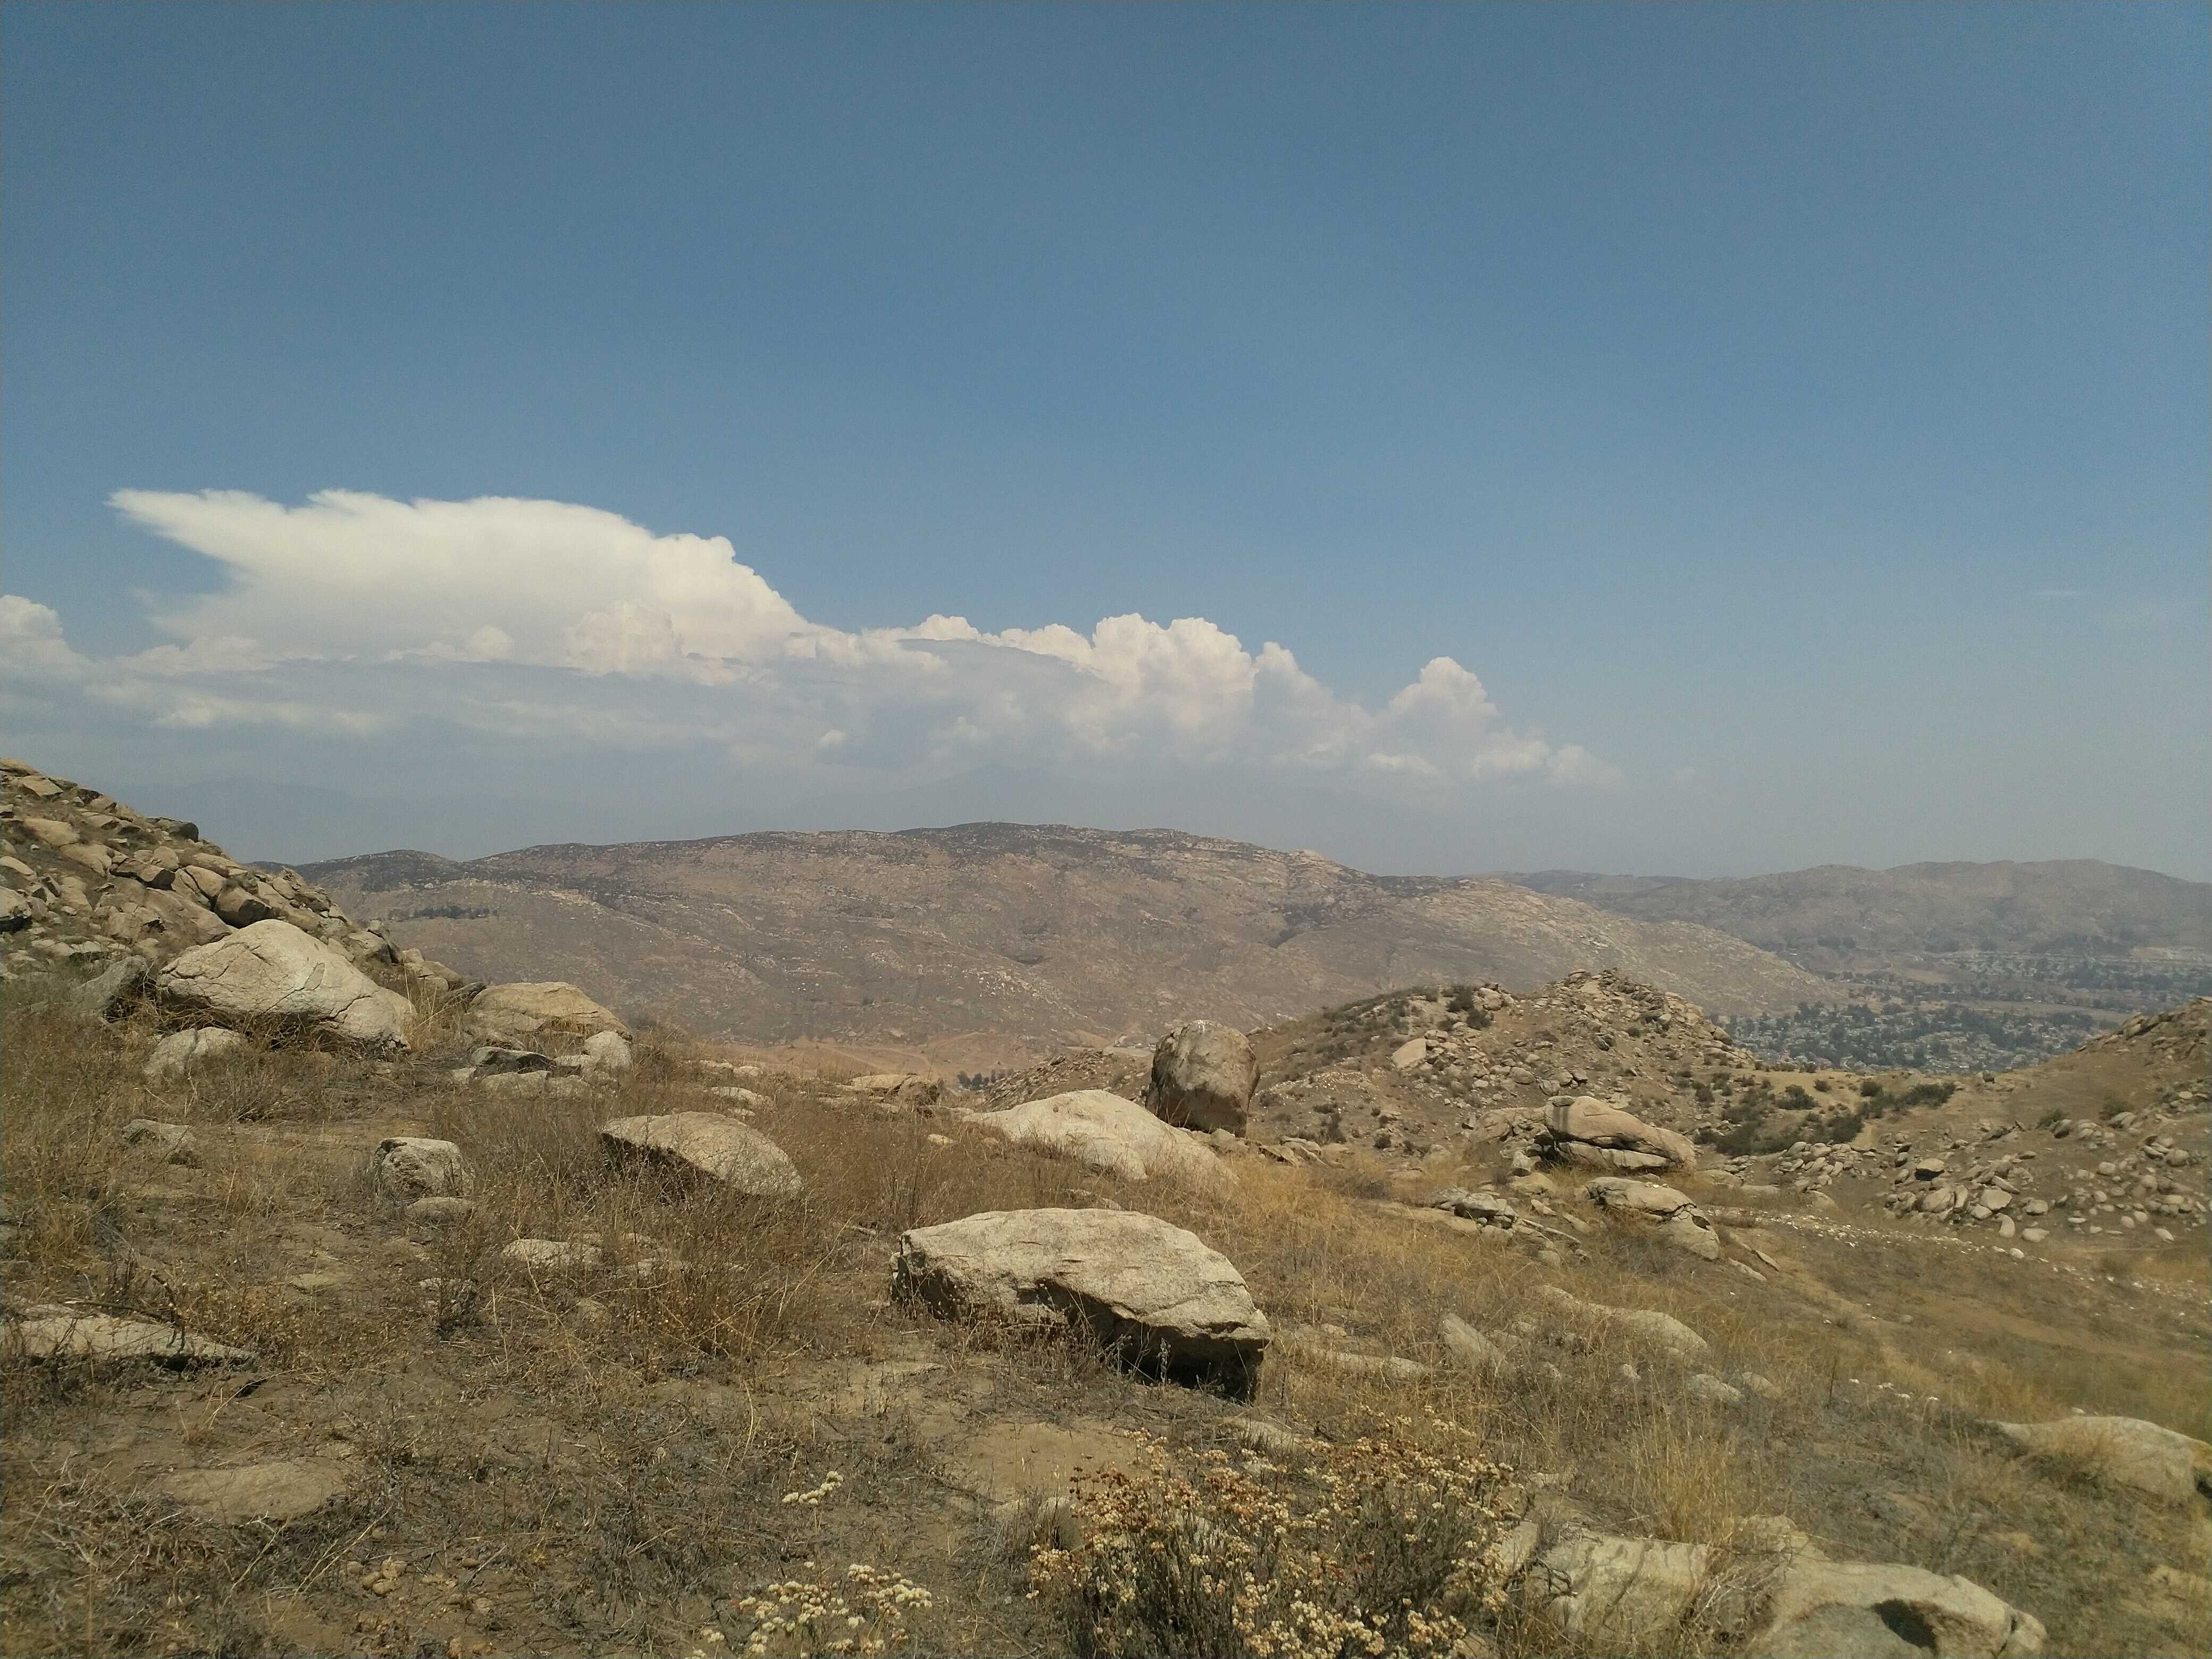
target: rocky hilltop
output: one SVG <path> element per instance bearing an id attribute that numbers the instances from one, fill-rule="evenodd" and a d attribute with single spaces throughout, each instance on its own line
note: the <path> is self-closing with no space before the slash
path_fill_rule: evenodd
<path id="1" fill-rule="evenodd" d="M 1164 830 L 1126 832 L 988 823 L 897 833 L 756 834 L 693 842 L 535 848 L 461 863 L 398 852 L 309 866 L 303 872 L 357 913 L 382 917 L 393 935 L 488 980 L 538 972 L 601 988 L 617 1006 L 664 1014 L 696 1030 L 758 1041 L 868 1036 L 921 1041 L 957 1032 L 995 1031 L 1053 1042 L 1112 1042 L 1155 1033 L 1170 1014 L 1193 1013 L 1248 1027 L 1408 982 L 1483 981 L 1528 988 L 1578 968 L 1613 969 L 1723 1013 L 1752 1013 L 1832 996 L 1828 983 L 1742 941 L 1692 925 L 1632 921 L 1502 881 L 1374 877 L 1320 857 Z"/>
<path id="2" fill-rule="evenodd" d="M 325 892 L 289 868 L 258 869 L 232 860 L 188 821 L 142 814 L 94 787 L 47 775 L 21 760 L 0 759 L 0 831 L 8 850 L 0 859 L 0 946 L 9 977 L 55 967 L 95 969 L 131 961 L 157 965 L 262 922 L 279 920 L 331 947 L 366 974 L 379 975 L 400 994 L 416 985 L 433 996 L 457 993 L 469 987 L 462 975 L 412 949 L 394 946 L 380 925 L 354 920 Z"/>

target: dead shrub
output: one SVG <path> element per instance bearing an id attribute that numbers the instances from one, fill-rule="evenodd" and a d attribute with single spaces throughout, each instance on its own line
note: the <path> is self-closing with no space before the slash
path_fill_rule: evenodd
<path id="1" fill-rule="evenodd" d="M 1183 1474 L 1158 1441 L 1148 1441 L 1149 1470 L 1078 1474 L 1072 1486 L 1079 1540 L 1071 1549 L 1043 1544 L 1033 1549 L 1032 1581 L 1079 1655 L 1250 1656 L 1450 1653 L 1493 1625 L 1505 1601 L 1485 1554 L 1502 1532 L 1509 1497 L 1505 1469 L 1466 1455 L 1436 1455 L 1382 1425 L 1376 1435 L 1322 1450 L 1311 1468 L 1291 1470 L 1248 1453 L 1238 1468 L 1224 1450 L 1198 1453 L 1194 1472 Z"/>

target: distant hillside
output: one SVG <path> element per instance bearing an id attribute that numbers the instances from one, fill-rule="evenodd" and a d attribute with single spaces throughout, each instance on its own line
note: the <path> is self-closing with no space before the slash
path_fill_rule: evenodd
<path id="1" fill-rule="evenodd" d="M 1581 968 L 1620 969 L 1719 1013 L 1753 1013 L 1833 997 L 1834 986 L 1725 934 L 1677 922 L 1635 921 L 1501 880 L 1374 877 L 1319 857 L 1164 830 L 1131 832 L 984 823 L 903 832 L 765 833 L 691 842 L 535 848 L 462 863 L 408 851 L 314 864 L 304 872 L 362 914 L 383 915 L 397 938 L 483 978 L 569 978 L 632 1010 L 660 1012 L 702 1032 L 769 1042 L 803 1037 L 889 1036 L 914 1041 L 971 1030 L 1016 1033 L 1041 1041 L 1106 1042 L 1151 1034 L 1172 1018 L 1203 1014 L 1249 1026 L 1407 983 L 1489 980 L 1527 988 Z"/>
<path id="2" fill-rule="evenodd" d="M 1717 929 L 1819 970 L 1863 964 L 1870 957 L 1974 951 L 2042 956 L 2124 957 L 2139 951 L 2174 951 L 2212 956 L 2212 885 L 2094 860 L 2029 863 L 1923 863 L 1876 872 L 1841 865 L 1734 880 L 1626 877 L 1558 870 L 1504 877 L 1534 890 L 1580 900 L 1637 920 L 1686 922 Z"/>

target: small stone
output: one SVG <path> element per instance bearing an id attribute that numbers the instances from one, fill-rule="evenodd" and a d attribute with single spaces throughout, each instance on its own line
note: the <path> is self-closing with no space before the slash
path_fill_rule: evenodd
<path id="1" fill-rule="evenodd" d="M 162 1163 L 185 1167 L 198 1167 L 202 1163 L 196 1138 L 185 1125 L 146 1119 L 135 1119 L 125 1124 L 122 1133 L 125 1144 L 138 1152 L 157 1158 Z"/>

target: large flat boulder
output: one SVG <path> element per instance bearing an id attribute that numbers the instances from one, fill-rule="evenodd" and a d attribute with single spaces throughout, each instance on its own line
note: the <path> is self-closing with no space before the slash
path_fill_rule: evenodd
<path id="1" fill-rule="evenodd" d="M 1602 1177 L 1588 1182 L 1583 1190 L 1585 1198 L 1607 1213 L 1630 1217 L 1653 1227 L 1664 1242 L 1707 1261 L 1718 1260 L 1721 1251 L 1718 1236 L 1709 1219 L 1693 1201 L 1676 1188 L 1652 1182 L 1620 1177 Z"/>
<path id="2" fill-rule="evenodd" d="M 1996 1431 L 2026 1452 L 2078 1461 L 2106 1480 L 2144 1492 L 2171 1503 L 2188 1504 L 2200 1498 L 2212 1498 L 2212 1444 L 2145 1420 L 2123 1417 L 2084 1415 L 2033 1424 L 1996 1423 Z"/>
<path id="3" fill-rule="evenodd" d="M 1831 1561 L 1799 1534 L 1769 1547 L 1753 1539 L 1738 1549 L 1604 1534 L 1573 1526 L 1532 1563 L 1528 1582 L 1559 1626 L 1600 1651 L 1674 1651 L 1700 1621 L 1717 1629 L 1751 1622 L 1757 1626 L 1740 1650 L 1748 1659 L 2027 1659 L 2044 1651 L 2045 1632 L 2038 1620 L 1970 1580 L 1901 1565 Z"/>
<path id="4" fill-rule="evenodd" d="M 1235 1266 L 1194 1235 L 1157 1218 L 1133 1212 L 1045 1208 L 981 1213 L 902 1235 L 894 1271 L 894 1293 L 919 1302 L 945 1316 L 997 1320 L 1018 1326 L 1073 1331 L 1140 1369 L 1183 1380 L 1208 1382 L 1243 1395 L 1253 1389 L 1271 1332 Z"/>
<path id="5" fill-rule="evenodd" d="M 974 1125 L 1016 1143 L 1075 1159 L 1092 1168 L 1133 1182 L 1166 1177 L 1200 1186 L 1218 1187 L 1227 1183 L 1226 1166 L 1195 1133 L 1169 1126 L 1138 1103 L 1100 1089 L 1071 1091 L 998 1111 L 975 1114 L 969 1120 Z"/>
<path id="6" fill-rule="evenodd" d="M 554 1036 L 589 1037 L 607 1030 L 627 1033 L 622 1020 L 571 984 L 556 981 L 505 983 L 488 986 L 470 1002 L 462 1021 L 463 1035 L 478 1042 L 520 1048 L 532 1048 L 542 1038 Z"/>
<path id="7" fill-rule="evenodd" d="M 146 1361 L 173 1368 L 253 1363 L 252 1352 L 187 1333 L 170 1325 L 58 1305 L 33 1305 L 0 1327 L 0 1352 L 15 1352 L 32 1359 L 81 1358 L 88 1360 Z"/>
<path id="8" fill-rule="evenodd" d="M 602 1125 L 602 1145 L 617 1161 L 640 1161 L 692 1172 L 753 1197 L 786 1197 L 801 1190 L 801 1178 L 785 1152 L 766 1135 L 718 1112 L 688 1111 L 623 1118 Z"/>
<path id="9" fill-rule="evenodd" d="M 2024 1659 L 2044 1652 L 2047 1633 L 2039 1621 L 1970 1579 L 1902 1565 L 1830 1561 L 1814 1554 L 1791 1562 L 1767 1607 L 1767 1625 L 1744 1648 L 1747 1659 Z"/>
<path id="10" fill-rule="evenodd" d="M 412 1011 L 406 999 L 375 983 L 354 966 L 343 952 L 280 919 L 255 922 L 224 938 L 181 952 L 155 978 L 156 996 L 171 1008 L 208 1018 L 213 1024 L 269 1022 L 301 1027 L 367 1048 L 404 1048 Z"/>
<path id="11" fill-rule="evenodd" d="M 1674 1317 L 1658 1310 L 1613 1308 L 1582 1300 L 1554 1285 L 1538 1285 L 1532 1294 L 1563 1322 L 1575 1328 L 1611 1334 L 1648 1352 L 1686 1364 L 1703 1358 L 1711 1352 L 1708 1342 L 1694 1330 Z"/>
<path id="12" fill-rule="evenodd" d="M 1697 1164 L 1695 1144 L 1677 1132 L 1647 1123 L 1624 1109 L 1590 1096 L 1551 1102 L 1545 1130 L 1547 1149 L 1555 1157 L 1615 1168 L 1628 1172 L 1673 1168 L 1692 1170 Z"/>
<path id="13" fill-rule="evenodd" d="M 1156 1048 L 1144 1105 L 1168 1124 L 1204 1132 L 1223 1129 L 1242 1135 L 1245 1131 L 1258 1075 L 1257 1060 L 1245 1034 L 1224 1024 L 1200 1019 L 1179 1024 L 1164 1035 Z"/>

